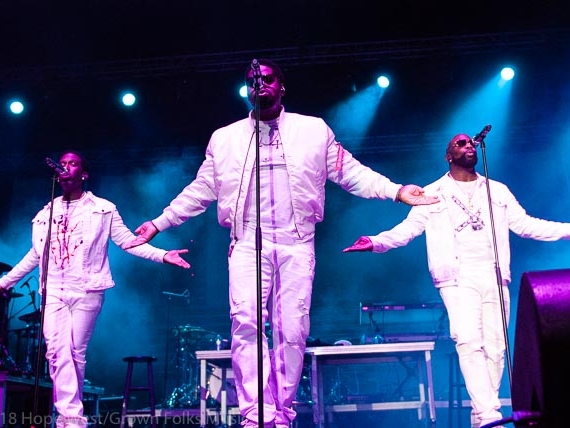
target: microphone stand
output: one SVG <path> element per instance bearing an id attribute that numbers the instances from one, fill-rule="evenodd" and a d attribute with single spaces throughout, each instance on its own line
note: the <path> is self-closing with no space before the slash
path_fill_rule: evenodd
<path id="1" fill-rule="evenodd" d="M 165 354 L 164 377 L 164 383 L 163 392 L 164 398 L 166 401 L 167 397 L 168 375 L 169 353 L 169 341 L 170 323 L 170 319 L 171 303 L 172 297 L 169 293 L 163 292 L 163 294 L 167 295 L 167 299 L 166 322 L 166 332 L 165 336 L 166 340 L 165 349 Z"/>
<path id="2" fill-rule="evenodd" d="M 255 58 L 252 63 L 254 86 L 254 109 L 255 131 L 255 169 L 256 191 L 256 231 L 255 236 L 256 262 L 257 294 L 257 356 L 258 378 L 258 427 L 264 427 L 264 394 L 263 371 L 263 338 L 264 326 L 262 320 L 262 283 L 261 260 L 262 238 L 260 215 L 260 171 L 259 167 L 260 149 L 260 138 L 259 117 L 260 113 L 259 92 L 261 84 L 261 73 L 258 62 Z"/>
<path id="3" fill-rule="evenodd" d="M 44 358 L 42 355 L 42 339 L 47 290 L 47 278 L 49 263 L 49 255 L 51 232 L 52 227 L 55 191 L 55 186 L 57 174 L 52 175 L 52 182 L 51 199 L 47 234 L 43 251 L 42 264 L 42 271 L 39 283 L 41 300 L 40 308 L 40 322 L 37 334 L 38 348 L 36 361 L 34 390 L 33 409 L 33 416 L 37 415 L 39 403 L 39 381 L 41 368 Z"/>
<path id="4" fill-rule="evenodd" d="M 502 286 L 503 282 L 499 262 L 493 212 L 492 207 L 492 202 L 490 190 L 488 169 L 486 155 L 485 137 L 483 136 L 480 142 L 485 178 L 489 211 L 491 223 L 492 241 L 493 245 L 495 270 L 499 294 L 499 299 L 501 307 L 501 311 L 503 331 L 505 346 L 509 384 L 509 388 L 512 396 L 512 365 L 510 353 L 510 347 L 508 338 L 507 321 L 504 306 L 504 296 Z"/>

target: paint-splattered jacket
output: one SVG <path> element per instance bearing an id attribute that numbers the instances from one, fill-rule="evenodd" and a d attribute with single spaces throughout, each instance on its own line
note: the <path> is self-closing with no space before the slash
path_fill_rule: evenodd
<path id="1" fill-rule="evenodd" d="M 127 243 L 134 239 L 135 235 L 126 227 L 115 205 L 108 200 L 95 196 L 90 192 L 86 192 L 81 201 L 85 213 L 82 223 L 83 272 L 82 283 L 75 286 L 86 291 L 98 291 L 107 289 L 115 285 L 110 270 L 108 255 L 109 238 L 121 248 Z M 5 275 L 0 280 L 0 288 L 10 288 L 27 275 L 34 269 L 39 266 L 40 270 L 40 279 L 42 274 L 42 259 L 47 235 L 51 204 L 49 202 L 43 209 L 39 211 L 32 221 L 32 247 L 24 257 Z M 125 250 L 131 254 L 163 264 L 163 258 L 167 251 L 147 244 L 137 247 Z M 61 196 L 54 199 L 54 204 L 61 204 Z"/>

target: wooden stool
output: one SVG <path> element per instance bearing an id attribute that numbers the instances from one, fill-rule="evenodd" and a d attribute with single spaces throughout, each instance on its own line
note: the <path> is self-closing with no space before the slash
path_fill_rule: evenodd
<path id="1" fill-rule="evenodd" d="M 127 372 L 123 397 L 120 428 L 125 428 L 125 421 L 129 420 L 129 415 L 133 415 L 146 416 L 150 417 L 152 428 L 156 428 L 155 404 L 153 370 L 153 364 L 158 358 L 151 356 L 131 356 L 123 358 L 123 361 L 127 362 Z M 129 399 L 130 401 L 132 391 L 146 391 L 148 394 L 149 409 L 129 409 Z M 134 366 L 135 363 L 146 363 L 147 367 L 147 385 L 133 386 L 132 383 L 132 378 Z"/>

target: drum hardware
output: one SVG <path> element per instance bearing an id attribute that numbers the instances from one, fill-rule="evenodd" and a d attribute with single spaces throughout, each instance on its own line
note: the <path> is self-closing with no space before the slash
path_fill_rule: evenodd
<path id="1" fill-rule="evenodd" d="M 162 294 L 167 297 L 166 314 L 166 331 L 169 332 L 170 330 L 170 324 L 171 304 L 173 297 L 184 298 L 189 305 L 190 301 L 190 294 L 188 288 L 182 293 L 175 293 L 167 291 L 162 291 Z M 169 348 L 170 338 L 169 334 L 165 334 L 165 353 L 164 376 L 164 397 L 167 397 L 168 379 L 168 369 L 170 365 L 171 361 L 169 354 Z M 170 407 L 171 405 L 167 403 L 171 400 L 165 398 L 165 405 Z M 177 368 L 178 366 L 179 354 L 176 356 Z"/>
<path id="2" fill-rule="evenodd" d="M 177 340 L 175 361 L 177 373 L 176 384 L 181 386 L 176 387 L 166 400 L 166 405 L 170 408 L 189 408 L 198 407 L 200 402 L 200 389 L 198 379 L 199 371 L 198 362 L 195 356 L 195 350 L 214 350 L 218 347 L 222 348 L 227 341 L 224 341 L 220 335 L 201 327 L 187 324 L 176 326 L 171 330 L 172 334 Z"/>
<path id="3" fill-rule="evenodd" d="M 4 345 L 0 345 L 0 370 L 5 371 L 11 374 L 18 374 L 18 368 L 16 363 L 9 353 L 8 348 Z"/>
<path id="4" fill-rule="evenodd" d="M 9 314 L 8 306 L 12 298 L 24 297 L 24 294 L 15 292 L 13 288 L 9 290 L 0 290 L 0 368 L 8 371 L 10 374 L 19 376 L 22 375 L 30 376 L 34 375 L 34 370 L 32 370 L 32 361 L 37 352 L 36 346 L 41 338 L 42 347 L 41 352 L 45 353 L 45 346 L 43 339 L 39 333 L 39 323 L 41 319 L 41 314 L 36 304 L 36 292 L 30 289 L 30 280 L 35 277 L 29 276 L 19 288 L 27 287 L 31 301 L 14 314 Z M 18 319 L 26 323 L 26 327 L 20 329 L 7 331 L 9 321 L 30 306 L 33 306 L 34 312 L 19 316 Z M 8 332 L 17 334 L 16 355 L 16 359 L 12 358 L 8 349 Z M 7 265 L 0 263 L 0 271 L 6 270 Z M 24 360 L 23 362 L 20 353 L 24 350 Z M 25 345 L 25 349 L 22 349 L 22 345 Z"/>
<path id="5" fill-rule="evenodd" d="M 304 365 L 301 378 L 298 386 L 296 394 L 295 401 L 298 404 L 304 403 L 309 404 L 313 404 L 311 392 L 310 366 L 311 365 Z"/>
<path id="6" fill-rule="evenodd" d="M 9 331 L 17 335 L 16 355 L 16 359 L 19 363 L 17 370 L 19 375 L 31 377 L 34 375 L 33 361 L 34 361 L 37 354 L 39 335 L 39 323 L 34 323 L 22 328 Z M 42 336 L 41 340 L 42 346 L 41 352 L 45 354 L 45 344 Z M 19 355 L 23 349 L 23 356 Z M 47 372 L 43 375 L 47 377 L 48 373 Z"/>
<path id="7" fill-rule="evenodd" d="M 13 374 L 17 373 L 17 366 L 8 349 L 7 337 L 9 320 L 9 306 L 12 298 L 22 297 L 23 294 L 14 292 L 13 289 L 2 289 L 0 292 L 0 370 Z M 5 272 L 10 271 L 12 267 L 4 263 L 0 263 L 0 272 Z"/>

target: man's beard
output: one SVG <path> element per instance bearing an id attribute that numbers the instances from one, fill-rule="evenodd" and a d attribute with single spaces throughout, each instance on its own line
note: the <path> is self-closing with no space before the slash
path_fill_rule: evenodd
<path id="1" fill-rule="evenodd" d="M 462 156 L 458 158 L 453 161 L 456 165 L 466 168 L 473 168 L 477 163 L 478 159 L 476 153 L 475 155 L 471 157 L 467 157 L 464 153 Z"/>
<path id="2" fill-rule="evenodd" d="M 261 110 L 270 108 L 274 106 L 276 101 L 275 97 L 271 96 L 260 96 L 259 99 L 259 105 Z"/>

